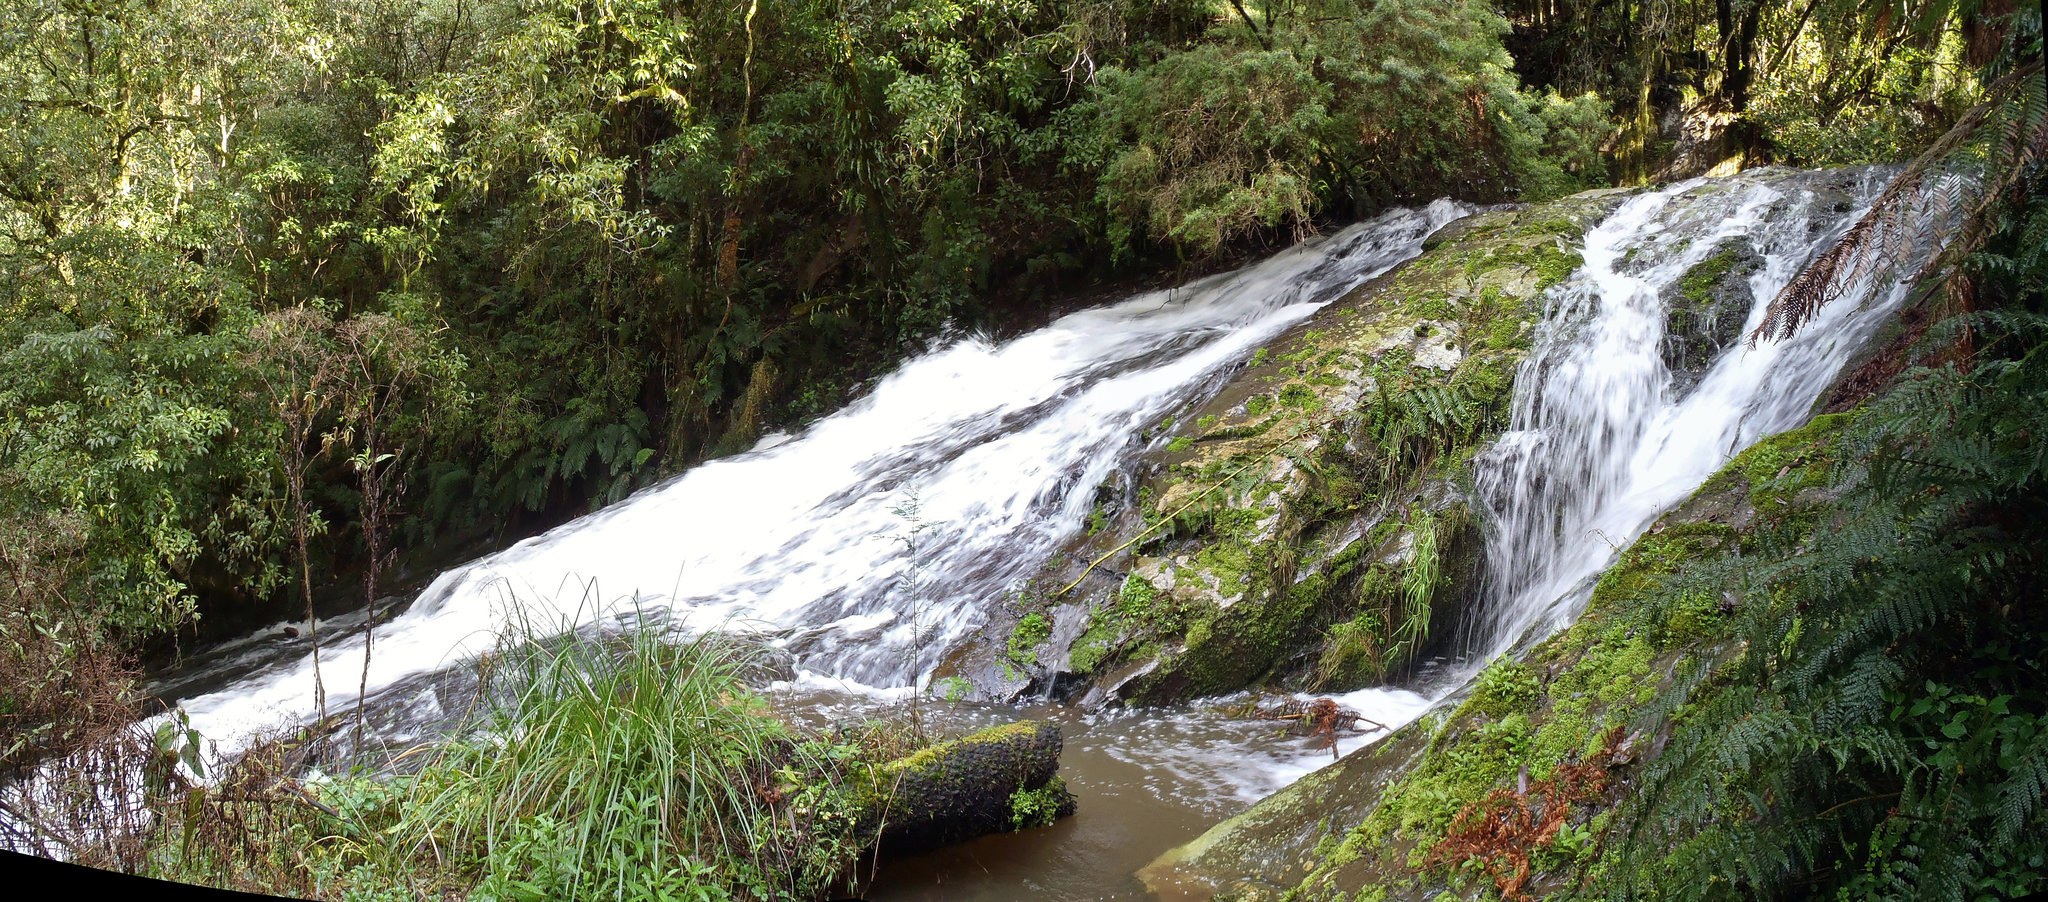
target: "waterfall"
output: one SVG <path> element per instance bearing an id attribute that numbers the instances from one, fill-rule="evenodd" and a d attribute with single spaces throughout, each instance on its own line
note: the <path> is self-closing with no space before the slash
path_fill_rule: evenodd
<path id="1" fill-rule="evenodd" d="M 1598 574 L 1663 512 L 1681 501 L 1725 462 L 1758 439 L 1801 425 L 1819 395 L 1908 291 L 1904 285 L 1862 289 L 1823 309 L 1804 331 L 1785 341 L 1746 342 L 1778 291 L 1865 212 L 1892 172 L 1867 169 L 1808 173 L 1768 170 L 1725 181 L 1692 180 L 1632 198 L 1585 236 L 1583 267 L 1550 294 L 1535 346 L 1518 371 L 1510 429 L 1477 461 L 1475 482 L 1490 521 L 1480 615 L 1464 626 L 1463 645 L 1470 668 L 1566 624 L 1576 616 Z M 1686 273 L 1724 251 L 1757 261 L 1747 283 L 1752 299 L 1736 337 L 1687 385 L 1666 361 L 1673 300 Z"/>
<path id="2" fill-rule="evenodd" d="M 1211 393 L 1250 352 L 1363 282 L 1420 253 L 1424 237 L 1472 208 L 1441 201 L 1424 210 L 1393 212 L 1237 271 L 1071 315 L 1007 342 L 958 338 L 908 361 L 859 401 L 791 437 L 776 437 L 751 452 L 700 466 L 604 510 L 442 574 L 378 634 L 367 686 L 396 724 L 436 717 L 432 680 L 486 649 L 508 616 L 560 628 L 622 616 L 655 616 L 673 628 L 749 632 L 787 652 L 800 685 L 899 694 L 927 679 L 937 656 L 982 626 L 985 613 L 1084 527 L 1099 485 L 1162 437 L 1146 432 L 1174 411 Z M 1475 460 L 1475 488 L 1489 537 L 1477 616 L 1461 627 L 1462 661 L 1417 693 L 1376 687 L 1343 698 L 1403 723 L 1453 689 L 1487 660 L 1568 621 L 1612 557 L 1742 447 L 1801 422 L 1817 398 L 1905 293 L 1864 291 L 1830 306 L 1797 338 L 1749 346 L 1737 339 L 1676 370 L 1667 360 L 1670 294 L 1690 269 L 1732 246 L 1752 260 L 1744 336 L 1780 287 L 1863 212 L 1890 172 L 1866 169 L 1803 173 L 1775 170 L 1678 184 L 1632 197 L 1584 236 L 1584 266 L 1548 294 L 1534 347 L 1518 373 L 1509 430 Z M 279 628 L 246 643 L 271 650 L 225 658 L 209 692 L 173 692 L 195 729 L 230 751 L 251 731 L 312 716 L 312 661 Z M 362 639 L 343 622 L 322 628 L 330 708 L 350 707 L 362 664 Z"/>
<path id="3" fill-rule="evenodd" d="M 1472 208 L 1442 200 L 1423 210 L 1391 212 L 1234 272 L 1071 315 L 1006 343 L 966 337 L 908 361 L 862 399 L 796 436 L 693 469 L 614 506 L 438 576 L 403 614 L 378 628 L 368 682 L 372 694 L 453 666 L 487 648 L 506 617 L 561 627 L 625 613 L 659 615 L 677 629 L 715 628 L 761 634 L 790 653 L 802 678 L 854 689 L 908 687 L 925 677 L 933 661 L 914 652 L 945 649 L 981 625 L 983 607 L 1013 590 L 1065 539 L 1082 530 L 1099 484 L 1143 445 L 1142 433 L 1183 402 L 1206 393 L 1253 349 L 1354 287 L 1419 253 L 1424 237 Z M 179 700 L 196 730 L 229 748 L 252 729 L 309 718 L 315 707 L 310 656 L 258 663 L 238 659 L 227 687 Z M 353 704 L 363 658 L 360 634 L 326 643 L 322 662 L 332 710 Z"/>

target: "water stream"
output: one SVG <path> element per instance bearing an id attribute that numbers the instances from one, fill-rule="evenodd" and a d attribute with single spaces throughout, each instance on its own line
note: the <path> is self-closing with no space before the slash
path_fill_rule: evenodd
<path id="1" fill-rule="evenodd" d="M 1808 327 L 1789 340 L 1746 343 L 1774 296 L 1807 262 L 1830 245 L 1865 211 L 1891 171 L 1871 169 L 1824 173 L 1770 171 L 1720 182 L 1691 181 L 1631 198 L 1585 237 L 1582 268 L 1552 292 L 1535 346 L 1518 371 L 1510 429 L 1476 462 L 1476 482 L 1490 522 L 1482 614 L 1465 626 L 1464 647 L 1477 665 L 1570 622 L 1600 571 L 1663 512 L 1682 500 L 1731 457 L 1759 439 L 1801 425 L 1821 392 L 1907 293 L 1901 284 L 1874 294 L 1869 286 L 1822 310 Z M 1756 269 L 1748 278 L 1752 301 L 1731 345 L 1681 380 L 1663 354 L 1671 305 L 1688 270 L 1729 249 L 1754 255 Z"/>
<path id="2" fill-rule="evenodd" d="M 915 653 L 917 632 L 940 649 L 975 633 L 987 602 L 1002 597 L 1083 526 L 1099 485 L 1145 447 L 1143 434 L 1169 412 L 1214 390 L 1250 352 L 1353 287 L 1420 252 L 1422 238 L 1471 208 L 1441 201 L 1424 210 L 1393 212 L 1232 273 L 1071 315 L 1008 342 L 959 338 L 907 362 L 863 399 L 794 436 L 690 471 L 610 508 L 439 576 L 404 613 L 380 628 L 367 681 L 388 731 L 444 718 L 436 683 L 491 643 L 494 630 L 511 614 L 565 627 L 628 611 L 657 612 L 683 628 L 748 631 L 789 652 L 794 677 L 778 689 L 779 704 L 812 718 L 900 697 L 928 679 L 934 657 Z M 1477 461 L 1477 489 L 1490 524 L 1484 603 L 1460 635 L 1464 655 L 1419 685 L 1365 689 L 1340 699 L 1394 725 L 1414 719 L 1490 658 L 1568 621 L 1612 555 L 1743 446 L 1801 422 L 1816 398 L 1904 293 L 1869 293 L 1832 305 L 1797 339 L 1749 347 L 1738 341 L 1699 373 L 1678 380 L 1659 354 L 1668 287 L 1727 240 L 1745 242 L 1760 257 L 1745 335 L 1777 289 L 1852 222 L 1889 173 L 1769 173 L 1677 185 L 1633 197 L 1585 237 L 1585 267 L 1549 295 L 1534 349 L 1518 375 L 1511 429 Z M 959 726 L 1027 713 L 1067 724 L 1066 774 L 1082 799 L 1077 818 L 1031 835 L 991 838 L 908 863 L 869 898 L 1093 899 L 1142 896 L 1130 873 L 1155 855 L 1329 760 L 1331 752 L 1225 716 L 1214 701 L 1172 710 L 1086 714 L 1049 705 L 1020 710 L 947 705 L 940 716 Z M 196 729 L 229 751 L 254 730 L 307 719 L 315 709 L 307 649 L 280 626 L 221 650 L 159 691 L 181 704 Z M 361 636 L 322 622 L 329 706 L 349 705 L 362 668 Z M 1379 737 L 1348 737 L 1342 752 Z"/>

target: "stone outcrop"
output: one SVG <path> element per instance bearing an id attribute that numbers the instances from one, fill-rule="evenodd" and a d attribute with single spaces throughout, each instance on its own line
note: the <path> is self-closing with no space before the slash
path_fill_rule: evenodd
<path id="1" fill-rule="evenodd" d="M 1136 467 L 1103 489 L 1091 533 L 1074 542 L 1005 621 L 998 618 L 979 645 L 956 650 L 939 675 L 985 699 L 1048 691 L 1087 706 L 1158 703 L 1260 684 L 1334 690 L 1369 684 L 1399 670 L 1457 622 L 1477 569 L 1478 538 L 1468 496 L 1471 457 L 1506 425 L 1515 370 L 1527 352 L 1548 291 L 1577 269 L 1583 235 L 1631 193 L 1610 189 L 1525 207 L 1482 212 L 1448 225 L 1426 241 L 1422 255 L 1351 292 L 1249 357 L 1213 396 L 1158 425 Z"/>
<path id="2" fill-rule="evenodd" d="M 1689 269 L 1677 282 L 1665 289 L 1663 298 L 1668 315 L 1660 352 L 1673 377 L 1673 390 L 1682 393 L 1697 384 L 1704 371 L 1728 348 L 1743 339 L 1743 326 L 1755 299 L 1749 280 L 1762 266 L 1762 258 L 1745 237 L 1730 237 L 1714 249 L 1705 260 Z"/>
<path id="3" fill-rule="evenodd" d="M 1156 890 L 1175 897 L 1253 900 L 1344 898 L 1419 900 L 1496 898 L 1499 878 L 1528 863 L 1520 891 L 1539 898 L 1595 863 L 1599 850 L 1589 841 L 1622 814 L 1638 773 L 1662 752 L 1669 728 L 1649 736 L 1631 732 L 1640 712 L 1675 684 L 1736 657 L 1731 620 L 1744 600 L 1662 593 L 1667 578 L 1689 562 L 1736 554 L 1754 537 L 1827 509 L 1827 463 L 1848 417 L 1837 414 L 1761 443 L 1742 453 L 1634 543 L 1602 577 L 1578 622 L 1513 658 L 1497 661 L 1440 715 L 1424 718 L 1277 793 L 1154 862 L 1140 874 Z M 1560 826 L 1546 841 L 1531 829 L 1518 849 L 1510 837 L 1481 853 L 1446 840 L 1461 816 L 1485 803 L 1544 813 L 1568 778 L 1580 789 L 1558 813 Z"/>

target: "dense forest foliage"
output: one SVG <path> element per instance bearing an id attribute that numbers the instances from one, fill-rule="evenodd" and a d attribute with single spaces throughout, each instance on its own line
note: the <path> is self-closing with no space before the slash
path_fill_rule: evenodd
<path id="1" fill-rule="evenodd" d="M 1186 278 L 1386 207 L 1448 195 L 1495 203 L 1770 164 L 1819 165 L 1912 159 L 2040 51 L 2040 8 L 2010 0 L 1379 0 L 321 0 L 7 0 L 0 10 L 0 623 L 0 769 L 85 744 L 132 709 L 123 688 L 137 653 L 190 641 L 203 624 L 273 620 L 388 596 L 394 579 L 609 503 L 662 475 L 828 411 L 908 352 L 952 331 L 1002 329 L 1115 287 Z M 1985 334 L 1977 374 L 1943 376 L 1977 402 L 1951 411 L 1956 435 L 1995 427 L 1988 445 L 1949 450 L 1927 466 L 1974 467 L 1967 504 L 2038 503 L 2039 340 L 2041 160 L 2006 159 L 2023 177 L 1973 213 L 1982 306 L 2028 311 L 1934 335 Z M 1896 516 L 1920 523 L 1927 483 L 1875 476 Z M 1943 570 L 1996 576 L 2027 552 L 2012 540 Z M 2039 596 L 2037 575 L 2003 581 L 1988 606 Z M 1997 688 L 1949 702 L 1982 714 Z M 2040 645 L 2037 624 L 1996 641 Z"/>

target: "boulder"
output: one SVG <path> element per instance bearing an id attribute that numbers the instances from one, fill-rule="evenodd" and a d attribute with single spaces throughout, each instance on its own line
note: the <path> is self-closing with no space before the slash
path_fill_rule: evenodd
<path id="1" fill-rule="evenodd" d="M 1739 555 L 1746 544 L 1792 520 L 1825 516 L 1834 500 L 1821 491 L 1847 416 L 1828 416 L 1750 447 L 1637 539 L 1599 579 L 1581 617 L 1571 627 L 1503 658 L 1433 712 L 1272 795 L 1148 865 L 1139 875 L 1156 894 L 1175 898 L 1270 902 L 1285 899 L 1361 898 L 1397 902 L 1498 899 L 1512 891 L 1541 898 L 1561 890 L 1600 866 L 1598 835 L 1626 836 L 1624 804 L 1671 737 L 1669 722 L 1648 733 L 1636 732 L 1643 713 L 1691 675 L 1714 672 L 1732 663 L 1743 649 L 1734 619 L 1745 600 L 1734 596 L 1682 596 L 1676 603 L 1660 595 L 1672 575 L 1697 562 Z M 1484 848 L 1453 839 L 1467 812 L 1509 814 L 1545 811 L 1565 796 L 1557 830 L 1538 831 L 1533 817 Z"/>
<path id="2" fill-rule="evenodd" d="M 1659 352 L 1673 376 L 1674 388 L 1681 394 L 1691 389 L 1721 353 L 1743 338 L 1743 326 L 1755 299 L 1749 280 L 1763 266 L 1763 260 L 1745 237 L 1732 237 L 1724 240 L 1662 292 L 1667 317 Z"/>

